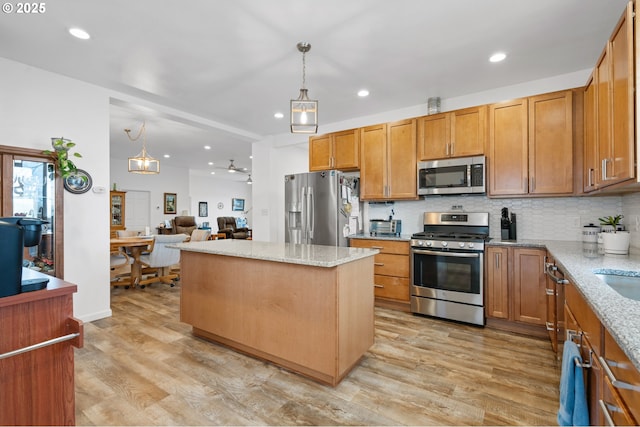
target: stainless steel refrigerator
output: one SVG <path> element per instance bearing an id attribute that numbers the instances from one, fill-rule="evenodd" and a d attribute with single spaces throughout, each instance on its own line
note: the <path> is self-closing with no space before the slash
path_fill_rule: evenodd
<path id="1" fill-rule="evenodd" d="M 324 171 L 289 175 L 285 175 L 285 242 L 292 243 L 337 246 L 348 246 L 347 235 L 351 234 L 349 227 L 349 218 L 351 211 L 351 188 L 343 174 L 338 171 Z"/>

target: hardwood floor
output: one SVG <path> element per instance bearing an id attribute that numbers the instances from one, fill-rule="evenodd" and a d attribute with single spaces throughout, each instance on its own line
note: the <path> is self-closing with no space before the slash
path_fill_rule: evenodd
<path id="1" fill-rule="evenodd" d="M 85 324 L 85 346 L 76 351 L 76 421 L 78 425 L 556 425 L 560 368 L 548 341 L 528 338 L 499 331 L 432 319 L 376 307 L 376 342 L 359 364 L 335 389 L 228 349 L 193 337 L 189 326 L 179 322 L 179 285 L 174 288 L 157 284 L 142 290 L 114 288 L 112 292 L 113 317 Z"/>

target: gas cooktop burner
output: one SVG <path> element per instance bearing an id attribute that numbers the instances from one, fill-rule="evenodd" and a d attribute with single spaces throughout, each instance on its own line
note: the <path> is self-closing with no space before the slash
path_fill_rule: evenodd
<path id="1" fill-rule="evenodd" d="M 488 236 L 483 234 L 476 234 L 454 233 L 438 233 L 420 232 L 412 235 L 412 239 L 427 239 L 448 240 L 471 241 L 477 240 L 486 241 L 488 240 Z"/>

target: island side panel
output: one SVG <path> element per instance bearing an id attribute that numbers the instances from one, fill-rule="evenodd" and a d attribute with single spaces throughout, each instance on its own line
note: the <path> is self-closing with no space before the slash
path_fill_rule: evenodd
<path id="1" fill-rule="evenodd" d="M 291 361 L 294 365 L 288 366 L 296 371 L 296 365 L 311 369 L 331 378 L 335 377 L 337 354 L 337 267 L 325 268 L 193 252 L 181 251 L 181 320 L 197 329 L 222 337 L 225 344 L 233 346 L 235 342 L 240 350 L 286 365 L 283 361 Z"/>
<path id="2" fill-rule="evenodd" d="M 342 379 L 374 343 L 374 266 L 374 257 L 372 256 L 339 266 L 338 272 L 339 294 L 338 309 L 339 325 L 338 340 L 339 338 L 338 378 Z"/>

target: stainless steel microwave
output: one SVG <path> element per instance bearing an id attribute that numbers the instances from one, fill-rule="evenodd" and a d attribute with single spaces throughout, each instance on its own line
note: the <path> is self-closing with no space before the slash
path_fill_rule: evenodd
<path id="1" fill-rule="evenodd" d="M 468 194 L 486 194 L 486 163 L 485 156 L 474 156 L 472 157 L 455 158 L 422 162 L 418 162 L 417 179 L 418 195 L 445 195 Z"/>

